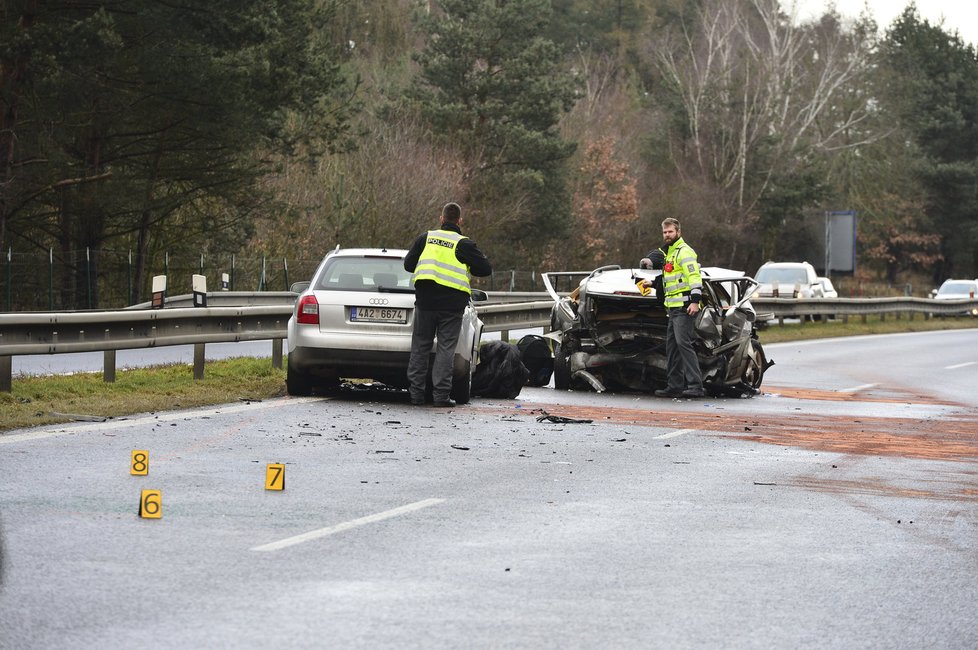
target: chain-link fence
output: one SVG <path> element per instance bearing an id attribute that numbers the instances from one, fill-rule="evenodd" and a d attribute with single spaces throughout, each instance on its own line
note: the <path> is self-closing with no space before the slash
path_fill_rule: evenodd
<path id="1" fill-rule="evenodd" d="M 136 256 L 131 250 L 85 249 L 76 251 L 20 252 L 8 248 L 0 265 L 0 305 L 3 311 L 54 311 L 88 309 L 116 309 L 151 300 L 152 278 L 159 275 L 167 276 L 167 295 L 192 293 L 192 275 L 199 274 L 206 278 L 208 291 L 287 291 L 292 283 L 310 279 L 321 260 L 250 255 L 211 255 L 164 251 L 148 260 L 142 281 L 137 283 Z M 546 291 L 538 271 L 503 270 L 494 272 L 490 277 L 473 278 L 473 286 L 488 291 Z"/>

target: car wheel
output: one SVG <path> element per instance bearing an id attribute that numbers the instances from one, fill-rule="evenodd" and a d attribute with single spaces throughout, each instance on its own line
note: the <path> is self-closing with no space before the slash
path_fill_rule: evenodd
<path id="1" fill-rule="evenodd" d="M 571 382 L 569 356 L 565 354 L 561 344 L 555 344 L 554 355 L 554 369 L 553 376 L 555 389 L 560 390 L 569 390 Z"/>
<path id="2" fill-rule="evenodd" d="M 290 363 L 287 367 L 286 386 L 288 394 L 294 396 L 309 396 L 312 392 L 312 384 L 310 376 L 306 373 L 296 370 Z"/>
<path id="3" fill-rule="evenodd" d="M 455 370 L 453 375 L 451 396 L 457 404 L 465 404 L 470 401 L 472 380 L 472 366 L 470 361 L 467 360 L 455 363 Z"/>
<path id="4" fill-rule="evenodd" d="M 764 371 L 768 365 L 765 354 L 760 342 L 752 339 L 750 343 L 752 349 L 748 356 L 742 379 L 743 383 L 755 390 L 759 390 L 762 383 Z"/>

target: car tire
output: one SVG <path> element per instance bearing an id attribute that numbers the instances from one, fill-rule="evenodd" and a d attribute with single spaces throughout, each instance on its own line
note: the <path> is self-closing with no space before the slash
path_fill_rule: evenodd
<path id="1" fill-rule="evenodd" d="M 459 405 L 468 403 L 471 397 L 472 375 L 472 366 L 470 361 L 466 360 L 462 361 L 456 360 L 452 383 L 451 397 Z"/>
<path id="2" fill-rule="evenodd" d="M 307 396 L 311 395 L 313 386 L 309 374 L 296 370 L 290 363 L 287 367 L 286 386 L 288 394 L 292 396 Z"/>
<path id="3" fill-rule="evenodd" d="M 763 380 L 763 375 L 767 365 L 766 355 L 760 342 L 752 339 L 750 343 L 753 349 L 753 354 L 749 355 L 747 361 L 742 378 L 743 383 L 758 392 Z"/>
<path id="4" fill-rule="evenodd" d="M 569 390 L 571 382 L 569 356 L 564 353 L 561 344 L 557 343 L 554 349 L 554 370 L 553 374 L 554 386 L 555 390 Z"/>

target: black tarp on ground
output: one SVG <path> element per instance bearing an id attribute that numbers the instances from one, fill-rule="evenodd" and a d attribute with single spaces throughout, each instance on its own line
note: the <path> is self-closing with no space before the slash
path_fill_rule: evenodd
<path id="1" fill-rule="evenodd" d="M 522 362 L 529 372 L 528 385 L 533 386 L 546 386 L 550 381 L 554 367 L 554 360 L 548 339 L 540 335 L 528 334 L 521 338 L 517 344 Z"/>
<path id="2" fill-rule="evenodd" d="M 488 397 L 516 398 L 529 377 L 529 372 L 521 360 L 520 352 L 517 346 L 507 342 L 492 340 L 484 343 L 480 350 L 480 360 L 473 377 L 471 391 L 473 395 Z"/>

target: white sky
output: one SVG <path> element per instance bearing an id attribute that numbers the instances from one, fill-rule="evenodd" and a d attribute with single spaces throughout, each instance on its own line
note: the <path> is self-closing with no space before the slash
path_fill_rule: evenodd
<path id="1" fill-rule="evenodd" d="M 793 1 L 798 20 L 807 20 L 821 15 L 828 4 L 834 4 L 839 14 L 846 17 L 856 18 L 866 5 L 883 33 L 910 2 L 910 0 L 781 0 L 781 6 L 785 12 L 790 14 Z M 916 0 L 917 15 L 933 24 L 940 24 L 943 17 L 943 29 L 948 32 L 957 31 L 965 42 L 972 45 L 978 44 L 978 4 L 973 0 Z"/>

